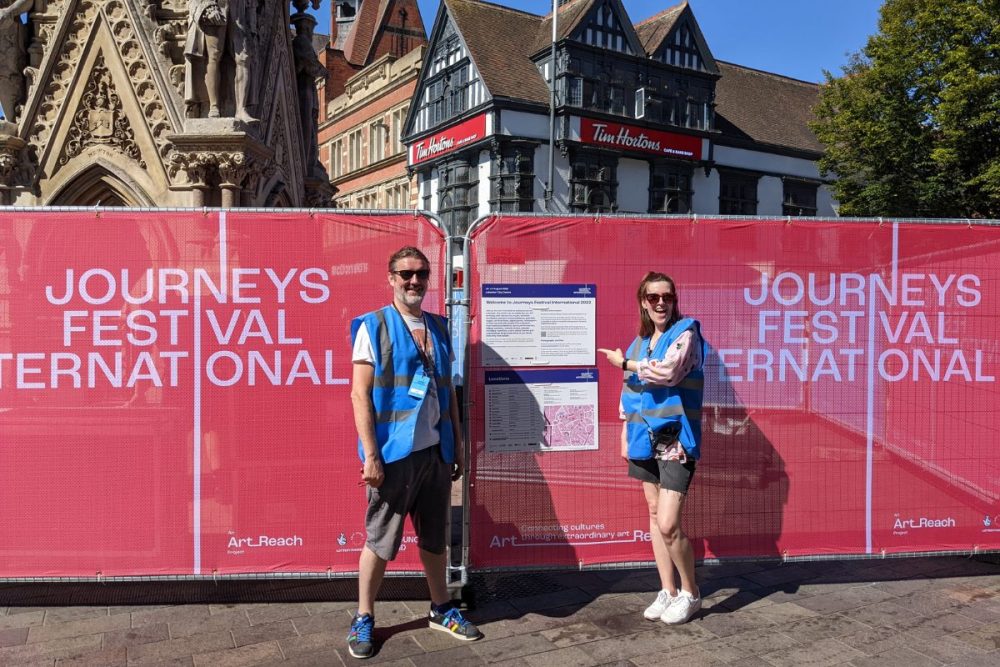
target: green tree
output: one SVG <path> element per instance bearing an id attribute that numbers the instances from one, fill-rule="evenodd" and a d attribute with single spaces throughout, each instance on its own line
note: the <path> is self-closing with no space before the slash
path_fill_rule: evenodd
<path id="1" fill-rule="evenodd" d="M 827 73 L 812 127 L 827 149 L 819 168 L 836 179 L 833 187 L 842 215 L 883 216 L 1000 218 L 1000 0 L 887 0 L 880 11 L 879 30 L 859 53 L 853 55 L 840 78 Z"/>

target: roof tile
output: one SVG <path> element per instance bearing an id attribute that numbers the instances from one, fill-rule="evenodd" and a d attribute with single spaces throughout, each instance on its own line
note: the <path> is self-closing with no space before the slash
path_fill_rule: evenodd
<path id="1" fill-rule="evenodd" d="M 541 17 L 505 7 L 475 0 L 445 0 L 448 10 L 464 40 L 487 88 L 493 96 L 547 104 L 549 97 L 548 86 L 526 51 L 539 29 Z M 581 4 L 594 0 L 574 0 Z"/>
<path id="2" fill-rule="evenodd" d="M 655 15 L 636 24 L 635 28 L 644 49 L 647 55 L 652 55 L 668 35 L 688 3 L 684 1 L 677 5 L 670 7 Z"/>
<path id="3" fill-rule="evenodd" d="M 819 153 L 823 151 L 823 147 L 807 124 L 814 118 L 813 109 L 818 100 L 820 85 L 720 61 L 718 65 L 722 76 L 716 86 L 716 105 L 717 126 L 724 137 Z"/>

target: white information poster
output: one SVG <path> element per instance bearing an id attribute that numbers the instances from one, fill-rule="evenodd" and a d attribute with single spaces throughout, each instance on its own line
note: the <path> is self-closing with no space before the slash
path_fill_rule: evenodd
<path id="1" fill-rule="evenodd" d="M 598 372 L 596 368 L 580 369 L 556 369 L 485 371 L 486 406 L 486 450 L 493 453 L 592 450 L 598 449 Z"/>
<path id="2" fill-rule="evenodd" d="M 482 333 L 483 367 L 547 366 L 595 366 L 596 285 L 591 284 L 487 284 L 482 286 Z"/>

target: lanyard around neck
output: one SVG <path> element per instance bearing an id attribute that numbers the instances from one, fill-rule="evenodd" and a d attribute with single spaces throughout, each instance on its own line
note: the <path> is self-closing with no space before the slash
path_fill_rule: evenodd
<path id="1" fill-rule="evenodd" d="M 425 333 L 422 345 L 418 340 L 413 331 L 407 323 L 406 316 L 403 315 L 394 302 L 391 304 L 403 321 L 419 353 L 426 374 L 431 375 L 433 371 L 430 361 L 430 353 L 428 347 L 428 342 L 430 334 L 426 316 L 423 312 L 421 318 Z"/>

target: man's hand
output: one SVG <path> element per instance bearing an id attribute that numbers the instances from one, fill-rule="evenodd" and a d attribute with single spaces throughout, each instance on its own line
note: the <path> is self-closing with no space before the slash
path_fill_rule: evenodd
<path id="1" fill-rule="evenodd" d="M 622 428 L 620 438 L 620 454 L 622 459 L 628 462 L 629 459 L 628 454 L 628 445 L 627 424 L 623 421 Z"/>
<path id="2" fill-rule="evenodd" d="M 365 460 L 362 471 L 362 482 L 373 488 L 379 488 L 384 480 L 384 471 L 382 463 L 380 459 L 376 457 L 370 457 Z"/>
<path id="3" fill-rule="evenodd" d="M 464 470 L 464 447 L 461 441 L 455 443 L 454 461 L 452 468 L 452 473 L 451 477 L 452 481 L 456 481 L 462 477 Z"/>

